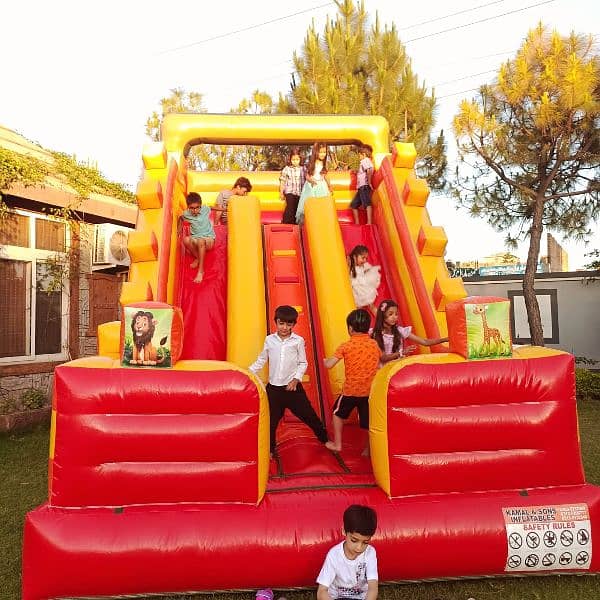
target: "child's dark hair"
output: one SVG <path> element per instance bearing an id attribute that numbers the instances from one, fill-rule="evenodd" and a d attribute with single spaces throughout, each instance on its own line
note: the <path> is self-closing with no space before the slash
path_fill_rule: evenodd
<path id="1" fill-rule="evenodd" d="M 234 188 L 237 187 L 245 188 L 248 192 L 249 193 L 252 189 L 252 185 L 247 177 L 240 177 L 238 178 L 237 178 L 233 186 Z"/>
<path id="2" fill-rule="evenodd" d="M 315 142 L 313 145 L 310 158 L 308 163 L 307 172 L 310 176 L 314 175 L 316 161 L 318 158 L 319 149 L 323 148 L 327 149 L 327 145 L 323 142 Z M 323 161 L 323 166 L 321 172 L 323 175 L 327 173 L 326 162 L 327 164 L 327 153 Z"/>
<path id="3" fill-rule="evenodd" d="M 345 511 L 343 516 L 344 530 L 346 534 L 355 533 L 365 536 L 371 537 L 375 532 L 377 528 L 377 515 L 374 509 L 368 506 L 355 504 L 348 507 Z"/>
<path id="4" fill-rule="evenodd" d="M 364 152 L 370 159 L 371 159 L 373 150 L 371 145 L 367 144 L 364 144 L 360 147 L 360 151 Z"/>
<path id="5" fill-rule="evenodd" d="M 302 164 L 302 157 L 301 148 L 298 146 L 292 146 L 290 150 L 288 157 L 288 164 L 291 164 L 291 160 L 293 156 L 298 156 L 300 159 Z"/>
<path id="6" fill-rule="evenodd" d="M 297 310 L 293 307 L 289 305 L 281 305 L 276 308 L 274 316 L 275 321 L 279 320 L 286 323 L 291 323 L 295 324 L 298 318 L 298 314 Z"/>
<path id="7" fill-rule="evenodd" d="M 186 197 L 186 204 L 188 207 L 192 204 L 196 204 L 197 203 L 201 205 L 202 205 L 202 200 L 200 194 L 196 192 L 189 192 Z"/>
<path id="8" fill-rule="evenodd" d="M 369 251 L 367 247 L 363 245 L 356 245 L 351 251 L 349 255 L 349 270 L 352 278 L 356 278 L 356 258 L 361 255 L 367 254 L 368 256 Z"/>
<path id="9" fill-rule="evenodd" d="M 370 325 L 371 318 L 369 312 L 364 309 L 355 309 L 348 314 L 346 321 L 348 327 L 351 327 L 354 332 L 359 333 L 368 333 Z"/>
<path id="10" fill-rule="evenodd" d="M 376 314 L 372 337 L 377 343 L 381 350 L 384 350 L 383 337 L 383 333 L 385 314 L 388 309 L 394 307 L 398 307 L 397 303 L 394 300 L 386 299 L 379 304 Z M 392 328 L 393 339 L 392 352 L 398 352 L 402 345 L 403 339 L 397 326 Z"/>

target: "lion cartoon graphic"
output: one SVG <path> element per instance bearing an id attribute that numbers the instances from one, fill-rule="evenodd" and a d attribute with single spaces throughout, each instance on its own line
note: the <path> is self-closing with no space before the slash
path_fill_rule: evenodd
<path id="1" fill-rule="evenodd" d="M 133 316 L 131 326 L 133 334 L 133 356 L 129 363 L 132 365 L 139 365 L 154 366 L 162 363 L 164 359 L 164 355 L 159 356 L 157 349 L 152 344 L 152 339 L 155 332 L 155 327 L 157 322 L 152 312 L 140 310 Z M 164 344 L 166 338 L 160 342 Z"/>

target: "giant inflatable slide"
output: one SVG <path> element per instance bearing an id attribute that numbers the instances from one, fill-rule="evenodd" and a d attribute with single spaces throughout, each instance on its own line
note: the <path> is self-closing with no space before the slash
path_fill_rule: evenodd
<path id="1" fill-rule="evenodd" d="M 341 516 L 348 504 L 369 504 L 378 512 L 379 524 L 375 537 L 381 581 L 559 572 L 587 573 L 600 571 L 600 556 L 591 549 L 600 521 L 600 489 L 586 483 L 580 456 L 572 356 L 553 349 L 511 346 L 507 300 L 466 296 L 461 280 L 450 278 L 444 262 L 446 239 L 443 229 L 432 225 L 426 207 L 429 191 L 425 182 L 415 177 L 415 146 L 397 143 L 390 154 L 387 122 L 381 117 L 279 115 L 275 116 L 170 114 L 164 119 L 161 142 L 148 145 L 143 153 L 144 171 L 137 192 L 139 212 L 136 230 L 129 236 L 130 273 L 121 293 L 122 320 L 99 328 L 99 356 L 76 359 L 55 369 L 47 502 L 27 515 L 24 532 L 23 600 L 132 596 L 200 591 L 313 586 L 327 549 L 340 540 Z M 273 308 L 286 303 L 300 312 L 296 331 L 305 338 L 309 363 L 303 384 L 316 411 L 330 429 L 331 407 L 344 379 L 342 364 L 327 372 L 321 361 L 348 337 L 344 318 L 354 307 L 345 256 L 358 242 L 370 248 L 370 262 L 383 266 L 378 301 L 388 297 L 397 300 L 402 321 L 423 337 L 449 337 L 449 346 L 441 345 L 387 364 L 375 376 L 369 400 L 371 457 L 361 456 L 365 432 L 349 423 L 341 453 L 327 451 L 304 425 L 288 414 L 277 432 L 278 452 L 269 458 L 269 413 L 263 381 L 248 370 L 273 326 Z M 309 144 L 317 139 L 332 144 L 370 143 L 374 152 L 374 225 L 354 225 L 348 206 L 357 186 L 352 172 L 330 171 L 333 196 L 308 200 L 304 226 L 282 224 L 278 172 L 200 172 L 186 168 L 189 148 L 197 144 Z M 241 174 L 253 183 L 252 195 L 230 199 L 227 227 L 216 225 L 216 247 L 207 254 L 204 280 L 197 284 L 176 230 L 188 191 L 197 191 L 208 205 Z M 152 324 L 158 315 L 168 315 L 168 324 L 153 339 L 154 366 L 138 366 L 130 345 L 136 319 Z"/>

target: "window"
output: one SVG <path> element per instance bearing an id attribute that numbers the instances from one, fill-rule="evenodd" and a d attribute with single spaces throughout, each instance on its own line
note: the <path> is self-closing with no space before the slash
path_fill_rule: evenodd
<path id="1" fill-rule="evenodd" d="M 551 344 L 559 344 L 558 306 L 557 289 L 536 289 L 535 292 L 540 310 L 544 339 L 544 343 Z M 531 344 L 531 337 L 523 292 L 522 290 L 508 290 L 507 295 L 511 302 L 511 327 L 513 338 L 513 343 L 518 344 Z"/>
<path id="2" fill-rule="evenodd" d="M 61 360 L 67 357 L 69 309 L 68 298 L 68 278 L 60 266 L 69 259 L 65 251 L 68 246 L 68 232 L 65 224 L 41 215 L 17 211 L 10 214 L 0 233 L 0 301 L 4 309 L 0 313 L 0 363 L 34 361 Z"/>

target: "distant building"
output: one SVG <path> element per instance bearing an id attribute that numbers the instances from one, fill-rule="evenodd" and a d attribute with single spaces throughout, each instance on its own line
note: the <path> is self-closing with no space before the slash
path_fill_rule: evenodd
<path id="1" fill-rule="evenodd" d="M 521 275 L 525 273 L 526 263 L 518 257 L 507 252 L 499 252 L 482 258 L 468 261 L 458 261 L 448 266 L 452 277 L 498 276 L 503 275 Z M 547 238 L 547 255 L 539 258 L 536 273 L 555 273 L 568 271 L 568 254 L 549 232 Z"/>

